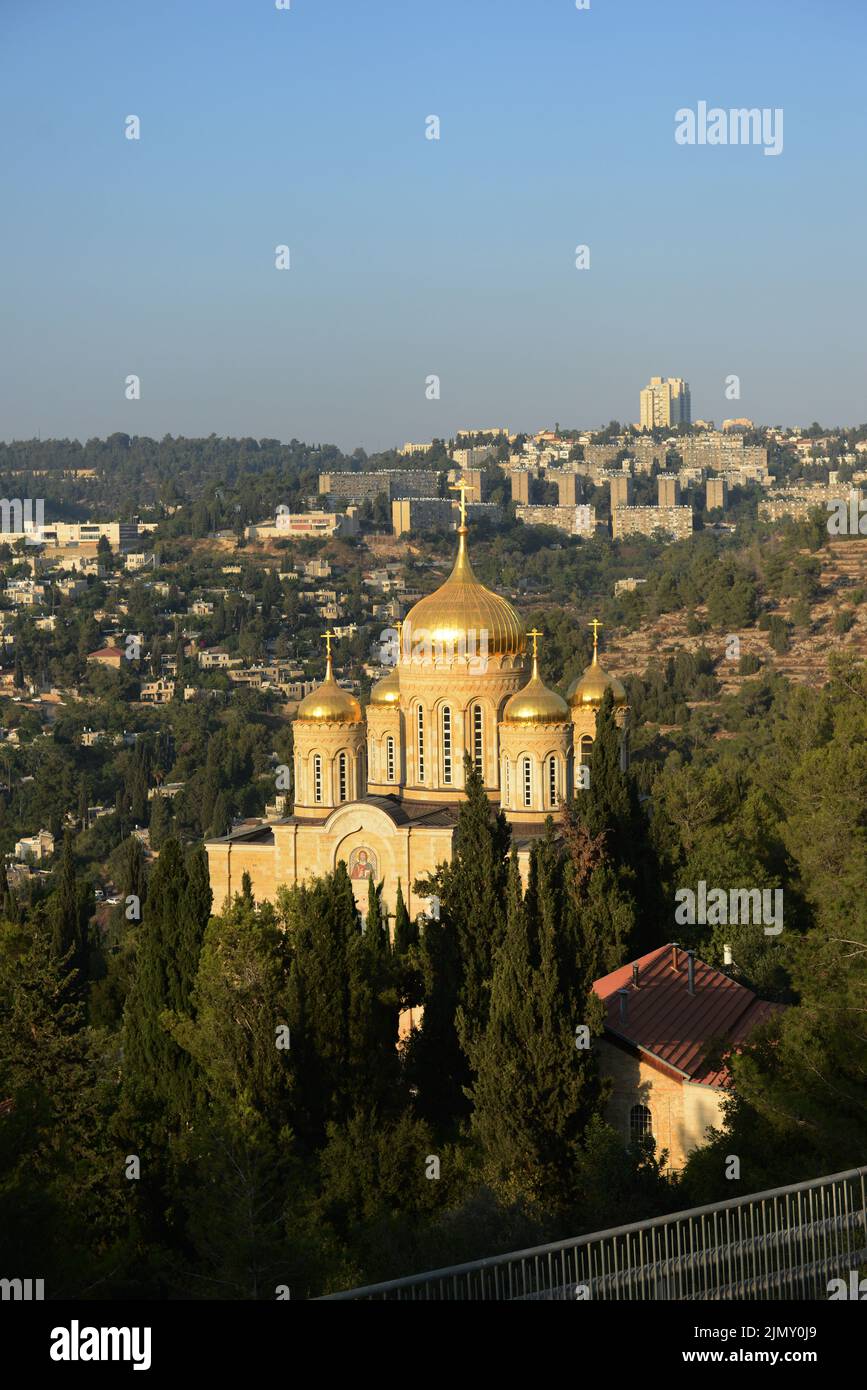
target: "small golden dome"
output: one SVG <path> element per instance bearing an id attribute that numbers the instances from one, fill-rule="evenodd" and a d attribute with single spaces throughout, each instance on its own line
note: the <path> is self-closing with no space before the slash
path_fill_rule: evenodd
<path id="1" fill-rule="evenodd" d="M 569 711 L 567 704 L 557 692 L 546 687 L 539 676 L 537 657 L 534 651 L 532 674 L 528 684 L 515 694 L 507 701 L 503 715 L 503 722 L 510 724 L 533 724 L 564 723 L 568 721 Z"/>
<path id="2" fill-rule="evenodd" d="M 295 719 L 308 723 L 345 723 L 356 724 L 362 722 L 362 711 L 358 700 L 354 696 L 337 685 L 333 675 L 330 641 L 327 655 L 326 672 L 324 682 L 303 698 L 298 707 Z"/>
<path id="3" fill-rule="evenodd" d="M 508 601 L 482 585 L 475 575 L 471 565 L 466 544 L 467 528 L 464 524 L 459 529 L 458 556 L 449 578 L 438 589 L 415 604 L 406 617 L 405 650 L 414 651 L 419 646 L 434 657 L 441 653 L 445 655 L 489 656 L 496 655 L 519 656 L 526 651 L 526 638 L 520 617 Z"/>
<path id="4" fill-rule="evenodd" d="M 567 699 L 570 706 L 574 708 L 581 706 L 600 706 L 606 689 L 611 689 L 615 706 L 619 707 L 625 705 L 627 700 L 625 687 L 619 679 L 610 675 L 599 664 L 595 653 L 593 660 L 585 669 L 581 677 L 573 681 L 567 691 Z"/>
<path id="5" fill-rule="evenodd" d="M 585 669 L 581 677 L 572 682 L 567 691 L 567 700 L 571 708 L 601 706 L 606 689 L 610 687 L 615 707 L 626 706 L 627 698 L 625 687 L 619 679 L 610 675 L 598 663 L 598 629 L 601 625 L 595 618 L 590 625 L 593 629 L 593 655 L 591 663 Z"/>
<path id="6" fill-rule="evenodd" d="M 389 673 L 374 684 L 371 689 L 369 701 L 371 706 L 384 707 L 394 707 L 398 705 L 400 695 L 398 669 L 396 665 Z"/>

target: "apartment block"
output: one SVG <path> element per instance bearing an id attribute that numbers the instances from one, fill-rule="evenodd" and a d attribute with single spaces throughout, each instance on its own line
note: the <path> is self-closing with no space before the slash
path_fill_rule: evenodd
<path id="1" fill-rule="evenodd" d="M 319 475 L 319 494 L 329 498 L 329 506 L 334 498 L 335 509 L 338 502 L 360 502 L 368 498 L 372 500 L 379 495 L 385 495 L 387 499 L 437 497 L 439 493 L 439 473 L 435 470 L 401 470 L 395 469 L 376 472 L 333 472 Z"/>
<path id="2" fill-rule="evenodd" d="M 725 511 L 727 503 L 728 486 L 725 479 L 717 477 L 706 480 L 706 506 L 708 510 L 720 510 Z"/>
<path id="3" fill-rule="evenodd" d="M 610 504 L 612 513 L 618 508 L 626 507 L 631 505 L 633 496 L 633 482 L 630 474 L 620 474 L 610 478 Z"/>
<path id="4" fill-rule="evenodd" d="M 430 529 L 439 529 L 450 526 L 456 511 L 456 506 L 452 498 L 414 497 L 397 499 L 392 502 L 392 528 L 394 536 L 400 536 L 410 531 L 420 531 Z"/>
<path id="5" fill-rule="evenodd" d="M 651 377 L 649 385 L 640 392 L 640 414 L 639 427 L 643 429 L 668 428 L 682 424 L 689 424 L 691 420 L 691 402 L 689 385 L 683 379 L 659 377 Z"/>
<path id="6" fill-rule="evenodd" d="M 530 485 L 531 473 L 527 470 L 516 470 L 511 473 L 511 500 L 523 506 L 529 505 L 530 499 Z"/>
<path id="7" fill-rule="evenodd" d="M 576 505 L 525 505 L 516 507 L 516 519 L 525 524 L 551 526 L 568 534 L 589 537 L 595 533 L 596 525 L 596 513 L 594 508 L 586 504 Z"/>
<path id="8" fill-rule="evenodd" d="M 677 540 L 688 538 L 693 530 L 692 508 L 687 506 L 658 507 L 640 506 L 619 507 L 612 514 L 612 531 L 615 539 L 631 535 L 638 534 L 650 537 L 658 530 Z"/>
<path id="9" fill-rule="evenodd" d="M 657 502 L 659 508 L 673 508 L 680 505 L 680 487 L 677 475 L 660 473 L 657 478 Z"/>
<path id="10" fill-rule="evenodd" d="M 548 475 L 548 480 L 556 483 L 558 490 L 558 500 L 561 507 L 573 507 L 579 504 L 580 487 L 578 475 L 574 473 L 557 472 Z"/>

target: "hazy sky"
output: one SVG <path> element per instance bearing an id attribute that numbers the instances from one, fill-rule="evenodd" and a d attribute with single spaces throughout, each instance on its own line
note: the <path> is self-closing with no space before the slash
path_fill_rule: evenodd
<path id="1" fill-rule="evenodd" d="M 867 124 L 864 96 L 867 19 L 865 0 L 592 0 L 586 12 L 566 0 L 294 0 L 285 12 L 269 0 L 77 0 L 73 3 L 0 0 L 3 322 L 0 350 L 0 438 L 104 435 L 110 432 L 273 436 L 378 448 L 474 426 L 542 427 L 637 419 L 638 391 L 652 373 L 683 376 L 691 383 L 694 417 L 748 415 L 768 424 L 867 420 L 865 287 Z M 783 108 L 784 151 L 774 158 L 756 146 L 677 145 L 674 112 L 702 101 L 717 107 Z M 590 269 L 575 270 L 575 245 L 590 245 Z M 127 375 L 141 377 L 141 400 L 124 399 Z M 291 269 L 275 269 L 275 246 L 290 246 Z M 727 375 L 740 376 L 741 400 L 725 400 Z M 441 400 L 426 400 L 425 378 L 440 376 Z M 127 116 L 140 117 L 141 139 L 124 138 Z M 440 117 L 440 141 L 425 139 L 427 116 Z"/>

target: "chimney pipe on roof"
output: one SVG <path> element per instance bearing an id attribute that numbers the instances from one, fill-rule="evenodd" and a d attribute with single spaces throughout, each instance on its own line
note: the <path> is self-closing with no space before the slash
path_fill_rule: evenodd
<path id="1" fill-rule="evenodd" d="M 625 987 L 618 990 L 620 1002 L 620 1022 L 624 1024 L 627 1020 L 628 1001 L 629 991 Z"/>
<path id="2" fill-rule="evenodd" d="M 633 988 L 637 989 L 639 986 L 639 968 L 638 964 L 632 964 L 632 982 Z"/>
<path id="3" fill-rule="evenodd" d="M 671 957 L 671 967 L 674 971 L 678 971 L 679 965 L 678 943 L 671 943 L 672 956 Z"/>
<path id="4" fill-rule="evenodd" d="M 688 993 L 695 995 L 695 950 L 687 950 Z"/>

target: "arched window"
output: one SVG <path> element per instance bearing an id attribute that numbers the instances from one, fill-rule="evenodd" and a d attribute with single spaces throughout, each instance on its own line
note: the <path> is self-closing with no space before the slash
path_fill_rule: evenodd
<path id="1" fill-rule="evenodd" d="M 346 752 L 340 752 L 338 759 L 338 801 L 341 802 L 348 800 L 348 760 Z"/>
<path id="2" fill-rule="evenodd" d="M 483 721 L 483 712 L 481 706 L 475 705 L 472 712 L 473 763 L 477 771 L 483 774 L 484 766 Z"/>
<path id="3" fill-rule="evenodd" d="M 386 780 L 389 782 L 395 782 L 395 739 L 389 735 L 386 740 Z"/>
<path id="4" fill-rule="evenodd" d="M 593 742 L 592 736 L 586 734 L 581 737 L 580 744 L 580 764 L 583 766 L 589 766 Z"/>
<path id="5" fill-rule="evenodd" d="M 313 778 L 314 802 L 318 804 L 322 802 L 323 785 L 322 778 L 322 759 L 320 755 L 316 754 L 313 759 Z"/>
<path id="6" fill-rule="evenodd" d="M 452 713 L 449 706 L 443 706 L 441 713 L 442 755 L 442 777 L 444 786 L 452 783 Z"/>
<path id="7" fill-rule="evenodd" d="M 635 1142 L 646 1137 L 653 1137 L 651 1110 L 643 1104 L 636 1104 L 630 1110 L 630 1141 Z"/>
<path id="8" fill-rule="evenodd" d="M 425 777 L 424 744 L 424 713 L 423 708 L 420 704 L 417 708 L 417 780 L 422 783 Z"/>
<path id="9" fill-rule="evenodd" d="M 532 769 L 530 757 L 526 756 L 522 758 L 521 771 L 521 777 L 523 793 L 523 805 L 530 808 L 532 801 Z"/>
<path id="10" fill-rule="evenodd" d="M 551 755 L 548 760 L 548 787 L 549 807 L 553 809 L 559 805 L 558 765 L 556 756 Z"/>
<path id="11" fill-rule="evenodd" d="M 510 762 L 507 756 L 503 760 L 502 786 L 503 796 L 503 801 L 506 806 L 510 805 L 511 790 L 510 783 Z"/>

